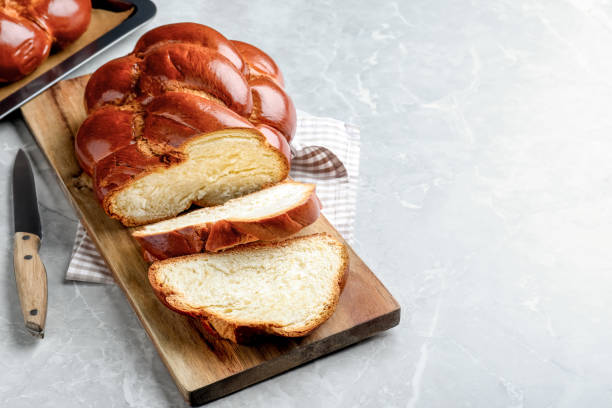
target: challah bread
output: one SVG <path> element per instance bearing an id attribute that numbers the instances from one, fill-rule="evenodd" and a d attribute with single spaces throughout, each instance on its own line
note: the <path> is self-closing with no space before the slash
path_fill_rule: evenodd
<path id="1" fill-rule="evenodd" d="M 64 47 L 73 42 L 85 32 L 89 23 L 91 15 L 91 0 L 0 0 L 0 83 L 17 81 L 34 71 L 47 57 L 53 46 Z"/>
<path id="2" fill-rule="evenodd" d="M 348 271 L 348 253 L 344 244 L 325 234 L 316 234 L 274 243 L 259 243 L 249 244 L 218 253 L 197 254 L 154 262 L 149 269 L 149 279 L 155 293 L 164 304 L 174 311 L 199 319 L 207 330 L 214 334 L 237 343 L 245 343 L 262 334 L 296 337 L 305 336 L 324 322 L 333 314 L 346 280 Z"/>
<path id="3" fill-rule="evenodd" d="M 173 217 L 194 204 L 202 206 L 220 205 L 226 201 L 261 189 L 284 180 L 289 172 L 290 151 L 288 143 L 295 131 L 296 118 L 294 105 L 282 88 L 282 75 L 270 57 L 255 47 L 240 45 L 239 49 L 248 49 L 243 56 L 232 42 L 211 28 L 193 23 L 178 23 L 159 27 L 143 35 L 130 55 L 109 62 L 98 69 L 89 79 L 85 92 L 85 104 L 89 115 L 80 128 L 75 140 L 75 148 L 78 161 L 85 172 L 93 176 L 94 191 L 108 214 L 129 226 L 141 225 Z"/>
<path id="4" fill-rule="evenodd" d="M 287 237 L 316 221 L 320 212 L 320 203 L 315 193 L 315 185 L 291 181 L 287 181 L 260 191 L 227 201 L 224 205 L 199 209 L 169 220 L 147 225 L 131 233 L 140 244 L 148 260 L 158 260 L 206 251 L 214 252 L 257 240 L 274 240 Z"/>

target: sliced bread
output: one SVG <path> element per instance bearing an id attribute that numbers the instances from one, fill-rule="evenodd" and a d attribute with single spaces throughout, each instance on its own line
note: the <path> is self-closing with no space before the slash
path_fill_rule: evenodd
<path id="1" fill-rule="evenodd" d="M 140 244 L 148 261 L 158 260 L 206 251 L 214 252 L 257 240 L 277 240 L 293 234 L 317 220 L 320 212 L 320 203 L 315 193 L 315 185 L 291 181 L 287 181 L 263 190 L 228 201 L 223 205 L 199 209 L 178 217 L 142 227 L 131 233 Z"/>
<path id="2" fill-rule="evenodd" d="M 348 274 L 348 251 L 342 243 L 326 234 L 315 234 L 273 243 L 252 243 L 220 253 L 198 254 L 164 260 L 153 263 L 149 269 L 149 279 L 155 293 L 164 304 L 176 312 L 200 319 L 206 328 L 221 337 L 239 343 L 246 343 L 263 334 L 291 337 L 305 336 L 323 323 L 333 314 Z"/>

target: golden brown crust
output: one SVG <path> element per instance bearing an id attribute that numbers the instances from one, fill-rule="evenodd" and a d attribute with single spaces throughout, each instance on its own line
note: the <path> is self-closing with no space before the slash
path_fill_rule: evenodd
<path id="1" fill-rule="evenodd" d="M 139 59 L 131 55 L 112 60 L 99 67 L 91 76 L 87 83 L 85 91 L 85 104 L 87 112 L 90 113 L 95 109 L 108 105 L 113 105 L 120 106 L 125 104 L 136 95 L 137 83 L 140 74 Z"/>
<path id="2" fill-rule="evenodd" d="M 63 47 L 74 41 L 84 33 L 89 24 L 91 13 L 91 4 L 89 0 L 23 0 L 19 1 L 0 1 L 0 83 L 17 81 L 34 71 L 47 57 L 52 46 Z"/>
<path id="3" fill-rule="evenodd" d="M 220 220 L 213 223 L 195 224 L 164 232 L 152 233 L 137 230 L 131 234 L 139 243 L 149 259 L 159 260 L 207 251 L 215 252 L 257 240 L 268 241 L 284 238 L 294 234 L 317 220 L 320 213 L 320 204 L 315 192 L 315 188 L 313 184 L 310 189 L 296 205 L 286 210 L 255 220 L 244 220 L 234 219 Z"/>
<path id="4" fill-rule="evenodd" d="M 271 127 L 264 124 L 259 124 L 255 126 L 266 138 L 268 142 L 274 147 L 280 150 L 290 163 L 291 159 L 291 151 L 289 143 L 285 137 L 276 129 Z"/>
<path id="5" fill-rule="evenodd" d="M 243 74 L 247 72 L 247 68 L 241 56 L 234 47 L 231 42 L 218 32 L 210 27 L 194 23 L 177 23 L 161 26 L 147 32 L 140 38 L 135 47 L 133 53 L 136 54 L 141 54 L 162 45 L 170 43 L 182 43 L 198 45 L 205 48 L 210 48 L 226 58 Z"/>
<path id="6" fill-rule="evenodd" d="M 132 111 L 121 110 L 114 106 L 108 106 L 97 110 L 84 121 L 80 128 L 80 137 L 75 138 L 75 146 L 76 156 L 81 167 L 87 174 L 93 174 L 94 164 L 111 154 L 124 147 L 134 143 L 134 119 L 135 115 Z M 102 144 L 98 135 L 105 132 L 114 136 L 106 138 Z"/>
<path id="7" fill-rule="evenodd" d="M 237 343 L 248 343 L 258 336 L 265 335 L 274 335 L 288 337 L 301 337 L 307 335 L 331 317 L 337 305 L 341 293 L 344 288 L 349 269 L 349 262 L 348 251 L 345 245 L 328 234 L 322 233 L 292 238 L 283 241 L 263 243 L 259 242 L 238 247 L 228 250 L 234 253 L 248 251 L 260 247 L 280 247 L 289 245 L 292 241 L 306 239 L 315 236 L 325 236 L 330 239 L 329 243 L 341 248 L 343 261 L 337 275 L 337 284 L 331 301 L 319 318 L 302 327 L 287 330 L 278 325 L 249 321 L 231 321 L 203 308 L 195 308 L 183 302 L 180 294 L 174 292 L 157 279 L 157 271 L 164 264 L 176 262 L 177 260 L 202 257 L 208 255 L 200 254 L 190 255 L 158 261 L 153 263 L 149 268 L 148 275 L 150 283 L 155 294 L 162 303 L 175 312 L 198 319 L 210 333 Z"/>
<path id="8" fill-rule="evenodd" d="M 224 107 L 217 103 L 193 94 L 187 94 L 179 92 L 168 92 L 150 100 L 145 107 L 146 116 L 144 120 L 143 137 L 154 150 L 163 152 L 163 146 L 177 148 L 191 139 L 200 135 L 213 132 L 217 130 L 235 128 L 243 128 L 254 129 L 253 125 L 247 120 L 233 111 Z"/>
<path id="9" fill-rule="evenodd" d="M 264 124 L 272 127 L 280 131 L 289 143 L 295 133 L 297 120 L 296 111 L 291 99 L 283 90 L 280 86 L 268 77 L 262 76 L 249 81 L 253 102 L 253 109 L 249 120 L 254 123 L 259 124 Z"/>
<path id="10" fill-rule="evenodd" d="M 160 95 L 167 91 L 179 91 L 184 88 L 205 93 L 223 102 L 225 106 L 242 116 L 248 117 L 252 109 L 252 100 L 246 79 L 230 61 L 220 54 L 211 49 L 192 44 L 170 43 L 155 48 L 146 54 L 141 64 L 141 74 L 139 82 L 139 93 L 146 95 Z"/>
<path id="11" fill-rule="evenodd" d="M 236 49 L 240 54 L 247 65 L 249 69 L 249 81 L 260 76 L 265 76 L 269 77 L 282 87 L 284 87 L 284 79 L 282 73 L 273 59 L 267 54 L 260 49 L 251 44 L 240 41 L 232 40 L 231 42 Z"/>
<path id="12" fill-rule="evenodd" d="M 30 1 L 32 9 L 37 16 L 37 23 L 51 34 L 56 45 L 62 48 L 73 42 L 85 32 L 89 24 L 91 17 L 91 0 L 36 0 Z"/>

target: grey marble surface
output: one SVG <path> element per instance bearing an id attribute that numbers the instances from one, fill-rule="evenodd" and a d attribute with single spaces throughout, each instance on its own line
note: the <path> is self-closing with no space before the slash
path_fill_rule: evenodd
<path id="1" fill-rule="evenodd" d="M 356 2 L 160 1 L 155 24 L 192 20 L 213 26 L 231 38 L 250 40 L 274 56 L 285 74 L 288 89 L 299 109 L 356 123 L 362 129 L 362 153 L 355 249 L 402 304 L 404 314 L 399 328 L 215 402 L 209 406 L 366 407 L 612 407 L 612 131 L 612 6 L 606 1 L 452 1 Z M 18 115 L 0 123 L 0 242 L 4 253 L 0 264 L 0 407 L 185 407 L 167 371 L 120 290 L 113 286 L 68 283 L 63 280 L 77 220 Z M 45 234 L 42 253 L 49 275 L 49 308 L 46 338 L 41 342 L 28 337 L 22 327 L 12 269 L 12 225 L 9 173 L 17 148 L 24 146 L 34 160 Z M 78 71 L 79 75 L 93 70 L 103 62 L 129 52 L 138 33 Z"/>

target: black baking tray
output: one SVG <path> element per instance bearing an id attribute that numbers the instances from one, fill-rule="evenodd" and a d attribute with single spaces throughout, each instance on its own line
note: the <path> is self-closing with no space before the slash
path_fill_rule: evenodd
<path id="1" fill-rule="evenodd" d="M 132 13 L 123 22 L 60 63 L 42 74 L 38 77 L 20 88 L 0 101 L 0 119 L 19 107 L 63 78 L 71 72 L 108 48 L 153 18 L 157 9 L 153 2 L 149 0 L 92 0 L 92 7 L 112 11 L 123 11 L 133 8 Z"/>

